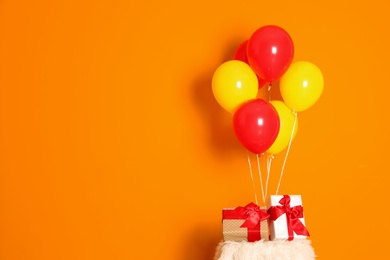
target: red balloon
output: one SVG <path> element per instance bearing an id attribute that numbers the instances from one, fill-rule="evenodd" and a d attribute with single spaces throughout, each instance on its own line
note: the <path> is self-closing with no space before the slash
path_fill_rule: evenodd
<path id="1" fill-rule="evenodd" d="M 234 54 L 233 59 L 236 60 L 240 60 L 248 64 L 249 64 L 246 50 L 247 48 L 247 46 L 248 40 L 245 40 L 238 46 Z"/>
<path id="2" fill-rule="evenodd" d="M 249 66 L 249 63 L 247 53 L 247 46 L 248 40 L 246 40 L 240 44 L 237 48 L 234 54 L 233 59 L 242 61 L 248 64 Z M 265 85 L 266 83 L 266 81 L 261 78 L 258 75 L 258 85 L 259 89 Z"/>
<path id="3" fill-rule="evenodd" d="M 265 80 L 270 82 L 278 80 L 288 69 L 293 59 L 294 53 L 294 46 L 290 35 L 283 29 L 277 26 L 269 25 L 257 29 L 250 37 L 247 44 L 247 53 L 249 64 L 258 76 Z"/>
<path id="4" fill-rule="evenodd" d="M 257 154 L 263 153 L 269 149 L 276 139 L 279 131 L 280 123 L 278 114 L 275 108 L 267 101 L 260 98 L 248 101 L 239 107 L 237 111 L 234 113 L 233 122 L 234 131 L 237 138 L 242 145 L 251 152 Z"/>

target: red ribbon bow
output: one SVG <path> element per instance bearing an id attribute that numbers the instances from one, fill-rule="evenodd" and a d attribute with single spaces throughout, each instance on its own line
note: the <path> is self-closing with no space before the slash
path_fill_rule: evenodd
<path id="1" fill-rule="evenodd" d="M 239 227 L 244 228 L 255 228 L 260 222 L 261 221 L 269 218 L 270 216 L 267 212 L 266 210 L 262 210 L 254 203 L 252 202 L 250 203 L 244 207 L 240 206 L 234 209 L 234 212 L 238 215 L 242 217 L 246 217 L 246 219 L 242 225 Z"/>
<path id="2" fill-rule="evenodd" d="M 309 232 L 300 220 L 299 218 L 303 218 L 303 208 L 301 205 L 292 207 L 290 207 L 290 196 L 284 195 L 282 199 L 278 202 L 282 205 L 280 206 L 273 206 L 269 208 L 268 212 L 270 215 L 271 220 L 275 220 L 285 213 L 286 214 L 288 233 L 288 240 L 290 241 L 294 239 L 294 231 L 298 235 L 302 235 L 309 236 Z"/>

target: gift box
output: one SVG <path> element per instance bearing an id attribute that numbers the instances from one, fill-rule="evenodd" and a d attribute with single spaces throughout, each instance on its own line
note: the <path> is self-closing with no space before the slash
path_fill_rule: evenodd
<path id="1" fill-rule="evenodd" d="M 300 195 L 270 195 L 268 214 L 270 215 L 270 240 L 283 240 L 304 239 L 308 237 L 309 233 L 307 229 L 306 229 L 303 212 L 302 200 Z"/>
<path id="2" fill-rule="evenodd" d="M 262 239 L 265 240 L 269 240 L 269 226 L 268 222 L 269 216 L 267 212 L 266 207 L 260 207 L 254 203 L 250 203 L 244 207 L 240 206 L 235 208 L 226 208 L 222 210 L 223 228 L 223 237 L 224 241 L 231 241 L 242 242 L 240 241 L 254 242 Z"/>

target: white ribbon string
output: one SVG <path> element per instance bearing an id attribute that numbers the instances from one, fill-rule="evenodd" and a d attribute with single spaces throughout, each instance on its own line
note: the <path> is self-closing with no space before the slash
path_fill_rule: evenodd
<path id="1" fill-rule="evenodd" d="M 248 155 L 248 162 L 250 173 L 251 178 L 254 192 L 255 199 L 256 205 L 258 205 L 258 201 L 256 191 L 255 184 L 253 176 L 252 168 L 249 153 Z"/>
<path id="2" fill-rule="evenodd" d="M 267 158 L 267 176 L 265 190 L 265 197 L 267 197 L 268 191 L 268 187 L 270 174 L 272 161 L 274 158 L 274 156 L 273 155 L 269 155 Z"/>
<path id="3" fill-rule="evenodd" d="M 278 195 L 278 193 L 280 186 L 282 178 L 284 171 L 285 166 L 290 149 L 293 137 L 294 132 L 295 130 L 297 119 L 297 113 L 294 109 L 292 112 L 294 116 L 294 120 L 291 134 L 287 150 L 285 156 L 284 161 L 283 163 L 281 172 L 278 184 L 276 191 L 276 195 Z"/>
<path id="4" fill-rule="evenodd" d="M 260 164 L 260 159 L 258 154 L 256 155 L 257 159 L 258 171 L 260 183 L 262 193 L 262 197 L 264 204 L 265 202 L 265 198 L 263 185 L 262 176 Z"/>
<path id="5" fill-rule="evenodd" d="M 268 101 L 271 101 L 271 92 L 272 84 L 273 83 L 269 82 L 268 87 Z"/>

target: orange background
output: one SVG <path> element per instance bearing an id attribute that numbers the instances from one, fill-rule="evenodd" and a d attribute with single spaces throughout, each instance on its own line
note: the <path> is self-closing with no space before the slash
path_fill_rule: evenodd
<path id="1" fill-rule="evenodd" d="M 246 150 L 239 145 L 232 131 L 231 115 L 219 107 L 211 93 L 211 77 L 217 66 L 231 58 L 236 47 L 256 29 L 267 24 L 279 25 L 289 32 L 295 44 L 295 60 L 307 60 L 317 65 L 324 74 L 325 88 L 320 100 L 311 108 L 298 114 L 299 130 L 288 157 L 280 194 L 302 194 L 306 220 L 318 259 L 389 259 L 390 216 L 386 201 L 389 183 L 388 156 L 389 139 L 388 78 L 390 54 L 389 25 L 389 1 L 374 0 L 364 5 L 351 1 L 193 1 L 46 1 L 16 1 L 2 0 L 0 4 L 0 259 L 143 259 L 210 260 L 221 237 L 221 209 L 245 204 L 253 200 Z M 272 164 L 270 194 L 274 189 L 284 155 L 279 153 Z M 278 97 L 278 87 L 273 87 L 273 96 Z"/>

